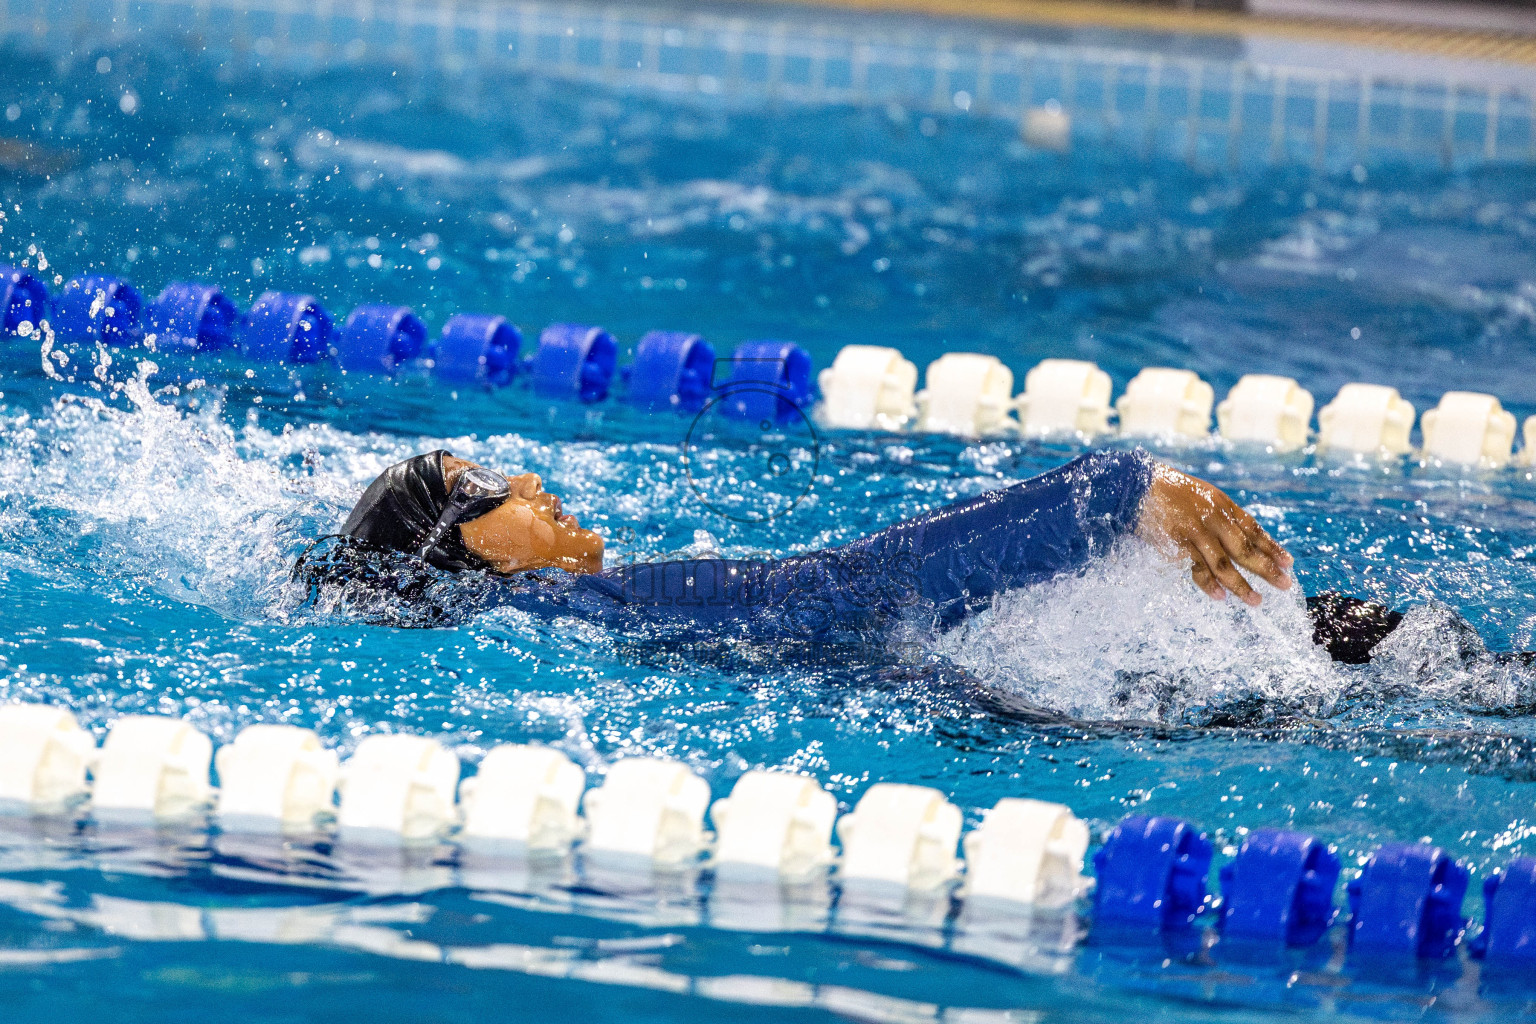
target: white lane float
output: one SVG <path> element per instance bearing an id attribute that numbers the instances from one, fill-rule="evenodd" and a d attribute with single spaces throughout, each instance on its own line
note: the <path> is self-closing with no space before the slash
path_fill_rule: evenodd
<path id="1" fill-rule="evenodd" d="M 399 734 L 368 736 L 359 743 L 353 755 L 342 764 L 338 784 L 341 799 L 336 821 L 344 836 L 364 841 L 391 838 L 423 841 L 440 835 L 453 825 L 457 816 L 455 796 L 460 774 L 459 758 L 435 740 L 425 737 Z"/>
<path id="2" fill-rule="evenodd" d="M 995 356 L 968 353 L 948 353 L 931 363 L 927 368 L 924 389 L 916 395 L 919 430 L 971 438 L 995 434 L 1009 427 L 1013 380 L 1012 371 Z"/>
<path id="3" fill-rule="evenodd" d="M 584 771 L 561 752 L 545 745 L 505 744 L 494 747 L 481 761 L 478 774 L 465 778 L 458 789 L 463 816 L 462 837 L 469 841 L 498 842 L 532 850 L 565 852 L 580 834 L 583 826 L 578 812 L 586 781 Z"/>
<path id="4" fill-rule="evenodd" d="M 837 811 L 836 799 L 809 776 L 757 770 L 741 776 L 729 796 L 715 802 L 711 810 L 717 838 L 712 858 L 718 874 L 748 873 L 773 874 L 792 879 L 809 877 L 832 862 L 835 852 L 830 842 Z"/>
<path id="5" fill-rule="evenodd" d="M 220 747 L 214 760 L 220 780 L 218 811 L 222 829 L 229 830 L 305 829 L 314 827 L 319 816 L 332 812 L 340 764 L 335 751 L 323 746 L 314 731 L 288 725 L 258 724 L 242 729 L 233 742 Z"/>
<path id="6" fill-rule="evenodd" d="M 1249 373 L 1241 378 L 1216 409 L 1219 433 L 1229 441 L 1263 444 L 1278 453 L 1298 450 L 1307 444 L 1314 405 L 1314 397 L 1290 377 Z"/>
<path id="7" fill-rule="evenodd" d="M 1121 436 L 1197 439 L 1209 436 L 1214 389 L 1191 371 L 1168 368 L 1144 368 L 1130 381 L 1125 392 L 1116 402 Z"/>
<path id="8" fill-rule="evenodd" d="M 119 719 L 110 729 L 93 770 L 92 803 L 97 816 L 150 817 L 159 820 L 180 820 L 199 812 L 211 802 L 213 791 L 209 777 L 213 746 L 210 738 L 183 720 L 161 716 L 131 715 Z"/>
<path id="9" fill-rule="evenodd" d="M 928 893 L 945 885 L 958 875 L 962 863 L 956 856 L 962 825 L 961 811 L 934 788 L 904 784 L 878 783 L 867 790 L 854 809 L 839 821 L 836 829 L 844 851 L 838 874 L 844 884 L 874 883 Z"/>
<path id="10" fill-rule="evenodd" d="M 1411 451 L 1410 437 L 1416 414 L 1414 406 L 1402 398 L 1395 387 L 1351 382 L 1343 386 L 1334 399 L 1318 412 L 1319 432 L 1318 449 L 1369 455 L 1400 455 Z"/>
<path id="11" fill-rule="evenodd" d="M 1026 374 L 1024 391 L 1014 401 L 1020 432 L 1029 437 L 1063 435 L 1090 438 L 1110 432 L 1112 383 L 1108 375 L 1092 362 L 1066 359 L 1047 359 L 1038 364 Z"/>
<path id="12" fill-rule="evenodd" d="M 964 838 L 966 870 L 962 891 L 967 900 L 982 900 L 991 903 L 1057 906 L 1072 902 L 1084 887 L 1083 864 L 1089 841 L 1088 827 L 1064 805 L 1029 799 L 1005 798 L 985 813 L 980 825 Z"/>
<path id="13" fill-rule="evenodd" d="M 1426 411 L 1421 418 L 1424 456 L 1444 464 L 1464 467 L 1501 468 L 1510 463 L 1516 428 L 1515 417 L 1503 409 L 1496 396 L 1478 393 L 1454 391 L 1444 394 L 1436 408 Z"/>
<path id="14" fill-rule="evenodd" d="M 602 856 L 644 858 L 663 866 L 681 866 L 696 858 L 707 842 L 702 820 L 710 800 L 709 785 L 681 762 L 661 758 L 634 757 L 618 760 L 609 769 L 603 785 L 586 793 L 582 806 L 589 826 L 584 851 Z"/>
<path id="15" fill-rule="evenodd" d="M 12 805 L 36 813 L 60 812 L 88 792 L 86 772 L 97 751 L 93 738 L 81 728 L 71 710 L 57 706 L 18 703 L 0 705 L 0 805 Z"/>
<path id="16" fill-rule="evenodd" d="M 915 391 L 918 377 L 916 366 L 894 348 L 865 345 L 849 345 L 840 350 L 831 367 L 821 371 L 817 379 L 823 396 L 819 412 L 826 425 L 837 428 L 897 430 L 904 426 L 916 413 Z"/>

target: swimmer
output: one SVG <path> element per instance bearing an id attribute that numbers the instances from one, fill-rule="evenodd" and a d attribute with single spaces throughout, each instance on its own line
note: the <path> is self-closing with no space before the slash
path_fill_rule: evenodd
<path id="1" fill-rule="evenodd" d="M 925 513 L 839 547 L 773 560 L 688 559 L 603 568 L 603 539 L 569 514 L 536 474 L 505 476 L 439 449 L 387 468 L 363 493 L 329 551 L 303 556 L 295 571 L 315 589 L 333 585 L 406 604 L 414 624 L 433 624 L 504 604 L 547 616 L 570 615 L 623 631 L 631 627 L 680 626 L 693 635 L 822 640 L 862 636 L 914 617 L 946 627 L 986 606 L 996 594 L 1080 568 L 1124 537 L 1136 536 L 1175 560 L 1188 560 L 1193 583 L 1215 600 L 1238 599 L 1256 607 L 1263 600 L 1239 569 L 1280 590 L 1290 589 L 1292 557 L 1220 489 L 1158 462 L 1139 450 L 1092 452 L 1038 477 Z M 1309 602 L 1319 620 L 1318 640 L 1342 660 L 1359 661 L 1396 622 L 1383 607 L 1325 594 Z M 484 585 L 440 594 L 439 582 L 471 573 Z"/>

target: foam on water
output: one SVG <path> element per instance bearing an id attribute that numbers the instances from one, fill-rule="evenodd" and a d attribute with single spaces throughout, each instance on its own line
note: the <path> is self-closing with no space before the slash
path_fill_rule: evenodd
<path id="1" fill-rule="evenodd" d="M 937 639 L 936 652 L 973 672 L 984 683 L 1041 708 L 1082 721 L 1150 722 L 1180 725 L 1288 725 L 1324 720 L 1336 727 L 1399 725 L 1475 727 L 1476 718 L 1524 713 L 1536 699 L 1536 674 L 1523 658 L 1493 655 L 1475 629 L 1446 605 L 1433 601 L 1409 607 L 1401 625 L 1375 648 L 1367 666 L 1337 665 L 1313 639 L 1313 627 L 1299 587 L 1284 592 L 1252 580 L 1265 602 L 1255 609 L 1233 599 L 1213 602 L 1191 585 L 1186 564 L 1172 564 L 1134 539 L 1081 572 L 1004 594 L 991 608 Z"/>
<path id="2" fill-rule="evenodd" d="M 1410 608 L 1399 627 L 1376 647 L 1368 670 L 1348 695 L 1350 704 L 1362 707 L 1377 706 L 1466 708 L 1498 714 L 1528 714 L 1536 700 L 1536 675 L 1523 659 L 1499 659 L 1490 653 L 1486 643 L 1464 619 L 1441 602 L 1431 601 Z"/>
<path id="3" fill-rule="evenodd" d="M 1037 705 L 1078 719 L 1159 721 L 1199 724 L 1237 708 L 1259 706 L 1271 714 L 1327 716 L 1345 681 L 1324 650 L 1311 643 L 1312 628 L 1298 589 L 1280 591 L 1257 582 L 1264 604 L 1255 610 L 1234 599 L 1215 603 L 1192 586 L 1185 566 L 1170 563 L 1139 541 L 1128 541 L 1081 573 L 1003 595 L 992 608 L 941 637 L 938 650 L 976 673 L 982 680 Z"/>
<path id="4" fill-rule="evenodd" d="M 0 428 L 5 454 L 0 460 L 0 477 L 10 497 L 10 526 L 18 533 L 46 531 L 27 546 L 34 570 L 46 574 L 67 567 L 85 575 L 143 579 L 169 597 L 205 605 L 234 618 L 260 617 L 269 610 L 280 569 L 313 501 L 337 493 L 334 481 L 309 485 L 285 477 L 275 459 L 242 457 L 239 438 L 216 394 L 179 406 L 150 390 L 151 365 L 143 364 L 136 375 L 121 382 L 113 401 L 94 395 L 65 394 L 57 398 L 44 416 L 18 416 Z"/>

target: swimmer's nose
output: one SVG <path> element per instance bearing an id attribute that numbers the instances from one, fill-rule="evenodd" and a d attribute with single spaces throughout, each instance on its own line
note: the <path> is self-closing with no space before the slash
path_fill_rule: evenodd
<path id="1" fill-rule="evenodd" d="M 539 494 L 542 490 L 542 479 L 537 473 L 527 473 L 508 478 L 513 495 L 524 500 L 530 500 Z"/>

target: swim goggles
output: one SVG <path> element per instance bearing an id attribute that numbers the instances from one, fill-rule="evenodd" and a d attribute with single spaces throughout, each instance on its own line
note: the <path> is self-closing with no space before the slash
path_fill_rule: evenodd
<path id="1" fill-rule="evenodd" d="M 504 504 L 511 495 L 510 482 L 502 475 L 481 467 L 474 467 L 462 471 L 447 499 L 447 503 L 432 529 L 416 553 L 418 558 L 426 559 L 430 552 L 440 544 L 454 525 L 480 518 Z"/>

